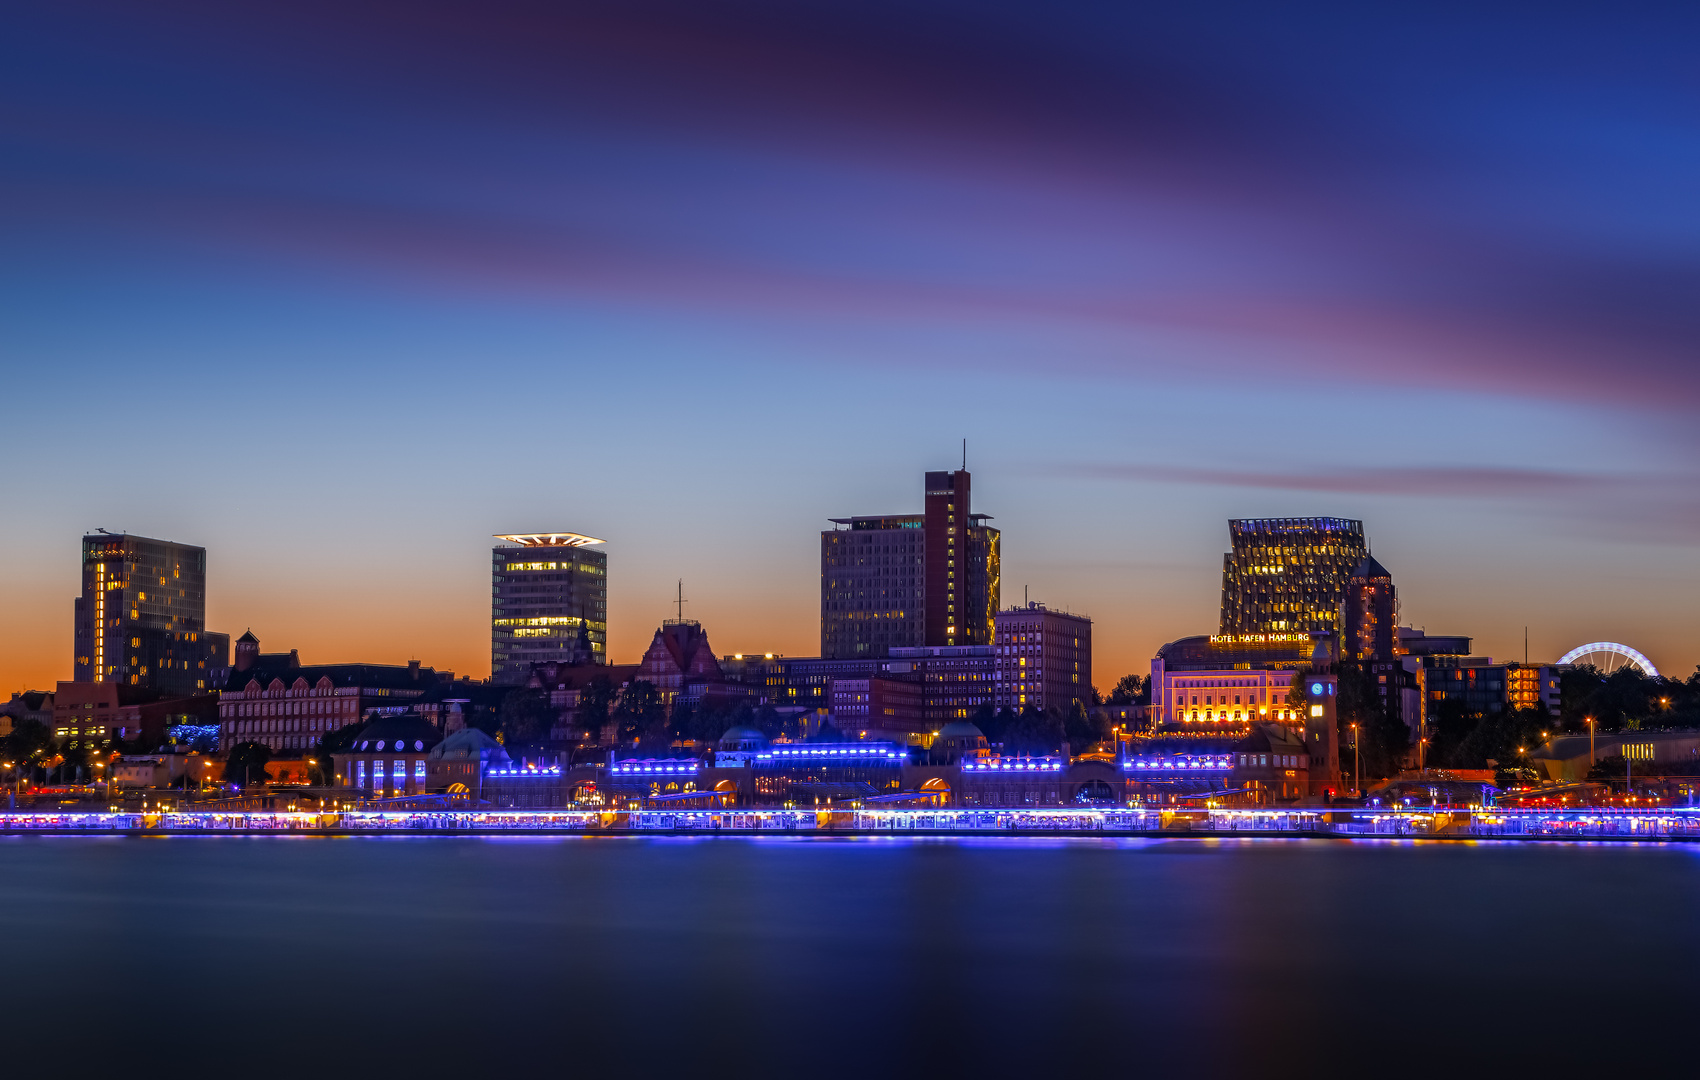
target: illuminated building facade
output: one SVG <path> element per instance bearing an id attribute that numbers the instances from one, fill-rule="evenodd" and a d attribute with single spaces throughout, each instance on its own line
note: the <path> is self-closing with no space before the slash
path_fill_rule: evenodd
<path id="1" fill-rule="evenodd" d="M 520 686 L 529 678 L 533 663 L 606 664 L 607 553 L 596 548 L 605 541 L 570 532 L 498 535 L 492 558 L 492 680 L 498 684 Z"/>
<path id="2" fill-rule="evenodd" d="M 332 754 L 337 786 L 367 790 L 379 798 L 421 795 L 430 791 L 431 753 L 442 740 L 442 735 L 432 723 L 416 714 L 380 717 L 358 732 L 347 751 Z"/>
<path id="3" fill-rule="evenodd" d="M 229 662 L 229 636 L 205 631 L 206 552 L 204 548 L 130 535 L 99 532 L 82 538 L 82 594 L 74 603 L 74 682 L 107 682 L 154 689 L 177 697 L 214 690 Z"/>
<path id="4" fill-rule="evenodd" d="M 747 688 L 726 678 L 701 625 L 693 620 L 669 619 L 658 629 L 631 679 L 646 681 L 655 687 L 664 702 L 670 705 L 677 701 L 686 701 L 695 705 L 710 702 L 722 705 L 750 696 Z"/>
<path id="5" fill-rule="evenodd" d="M 1340 632 L 1343 659 L 1367 666 L 1377 662 L 1391 663 L 1403 650 L 1398 624 L 1398 607 L 1397 594 L 1389 572 L 1372 556 L 1365 556 L 1349 577 L 1341 603 Z"/>
<path id="6" fill-rule="evenodd" d="M 1362 521 L 1325 517 L 1302 518 L 1238 519 L 1230 521 L 1232 551 L 1225 554 L 1219 634 L 1229 635 L 1339 630 L 1340 606 L 1352 574 L 1367 557 Z"/>
<path id="7" fill-rule="evenodd" d="M 1294 672 L 1309 662 L 1313 649 L 1312 636 L 1300 633 L 1199 636 L 1180 639 L 1162 647 L 1152 662 L 1149 716 L 1154 727 L 1202 725 L 1245 724 L 1259 721 L 1294 720 L 1285 702 Z"/>
<path id="8" fill-rule="evenodd" d="M 923 716 L 928 730 L 936 730 L 940 724 L 971 718 L 981 707 L 991 707 L 995 699 L 996 659 L 992 645 L 960 645 L 893 649 L 888 660 L 879 666 L 890 677 L 915 679 L 921 683 Z"/>
<path id="9" fill-rule="evenodd" d="M 1032 602 L 996 613 L 994 649 L 996 660 L 994 707 L 1000 711 L 1007 708 L 1017 712 L 1027 708 L 1045 709 L 1054 706 L 1067 712 L 1076 702 L 1091 705 L 1091 620 L 1083 616 L 1048 609 L 1042 604 Z"/>
<path id="10" fill-rule="evenodd" d="M 413 662 L 406 666 L 353 664 L 301 666 L 296 653 L 260 654 L 255 636 L 246 632 L 238 643 L 238 659 L 218 700 L 219 746 L 227 748 L 241 742 L 260 742 L 275 752 L 304 751 L 314 747 L 325 733 L 365 719 L 369 709 L 414 712 L 429 698 L 440 707 L 443 694 L 452 685 L 453 673 L 440 673 Z"/>
<path id="11" fill-rule="evenodd" d="M 1422 656 L 1421 687 L 1427 712 L 1432 713 L 1436 707 L 1449 703 L 1467 713 L 1498 714 L 1510 709 L 1540 709 L 1554 716 L 1559 714 L 1561 668 L 1554 665 L 1527 665 L 1512 663 L 1495 663 L 1492 658 L 1449 655 Z"/>
<path id="12" fill-rule="evenodd" d="M 867 677 L 861 678 L 833 679 L 831 683 L 831 720 L 837 729 L 865 738 L 897 737 L 904 742 L 909 742 L 928 731 L 924 714 L 924 688 L 920 682 L 912 678 Z"/>
<path id="13" fill-rule="evenodd" d="M 821 657 L 828 659 L 881 658 L 895 648 L 935 646 L 990 646 L 1000 594 L 1000 538 L 998 530 L 987 525 L 989 515 L 971 513 L 971 480 L 967 470 L 925 473 L 924 513 L 831 519 L 840 528 L 822 532 Z"/>

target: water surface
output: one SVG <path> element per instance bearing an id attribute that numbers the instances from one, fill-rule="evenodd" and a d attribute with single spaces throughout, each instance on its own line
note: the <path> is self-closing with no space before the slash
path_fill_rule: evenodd
<path id="1" fill-rule="evenodd" d="M 12 837 L 0 839 L 0 906 L 8 928 L 6 1017 L 13 1065 L 92 1073 L 138 1052 L 155 1063 L 177 1052 L 248 1075 L 305 1075 L 322 1066 L 419 1075 L 702 1075 L 734 1068 L 756 1075 L 1336 1075 L 1432 1075 L 1497 1067 L 1515 1071 L 1656 1060 L 1688 1044 L 1700 982 L 1700 850 L 1682 846 L 1219 840 L 784 838 Z"/>

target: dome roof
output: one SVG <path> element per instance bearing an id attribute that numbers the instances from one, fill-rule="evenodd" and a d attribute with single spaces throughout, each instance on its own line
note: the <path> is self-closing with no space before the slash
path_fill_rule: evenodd
<path id="1" fill-rule="evenodd" d="M 381 717 L 366 726 L 353 739 L 348 752 L 361 753 L 397 750 L 421 751 L 433 749 L 441 740 L 441 735 L 433 724 L 417 713 L 410 712 L 401 715 Z"/>
<path id="2" fill-rule="evenodd" d="M 481 761 L 496 764 L 508 763 L 509 758 L 503 746 L 487 733 L 477 728 L 467 728 L 450 735 L 430 751 L 429 757 L 434 760 L 456 760 Z"/>
<path id="3" fill-rule="evenodd" d="M 749 742 L 766 744 L 767 738 L 760 730 L 749 727 L 738 726 L 730 728 L 720 737 L 719 744 L 721 748 L 734 748 L 739 744 Z"/>
<path id="4" fill-rule="evenodd" d="M 984 733 L 975 725 L 966 721 L 957 721 L 946 725 L 939 730 L 936 737 L 940 739 L 959 739 L 963 738 L 976 739 L 985 739 Z"/>

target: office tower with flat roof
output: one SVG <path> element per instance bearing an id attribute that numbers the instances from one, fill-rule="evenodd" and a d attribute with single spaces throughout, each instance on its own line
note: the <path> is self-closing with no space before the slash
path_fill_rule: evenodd
<path id="1" fill-rule="evenodd" d="M 189 696 L 215 689 L 229 656 L 229 635 L 207 632 L 205 624 L 206 555 L 205 548 L 102 530 L 82 538 L 82 594 L 74 604 L 74 682 L 105 682 L 160 691 L 172 696 Z"/>
<path id="2" fill-rule="evenodd" d="M 532 664 L 549 662 L 573 665 L 606 664 L 607 554 L 598 548 L 603 540 L 568 532 L 498 535 L 492 558 L 492 680 L 500 684 L 521 686 L 529 679 Z"/>
<path id="3" fill-rule="evenodd" d="M 969 472 L 926 472 L 923 513 L 830 519 L 838 528 L 822 532 L 821 656 L 828 659 L 886 658 L 892 648 L 990 646 L 1000 590 L 1000 539 L 998 530 L 987 525 L 990 515 L 971 513 Z"/>
<path id="4" fill-rule="evenodd" d="M 1220 636 L 1339 630 L 1341 606 L 1350 578 L 1367 554 L 1361 521 L 1327 517 L 1244 519 L 1230 521 L 1232 551 L 1224 555 Z"/>
<path id="5" fill-rule="evenodd" d="M 996 691 L 995 708 L 1019 712 L 1028 708 L 1069 710 L 1076 702 L 1091 706 L 1091 620 L 1084 616 L 1052 610 L 1037 602 L 998 612 L 995 618 Z"/>

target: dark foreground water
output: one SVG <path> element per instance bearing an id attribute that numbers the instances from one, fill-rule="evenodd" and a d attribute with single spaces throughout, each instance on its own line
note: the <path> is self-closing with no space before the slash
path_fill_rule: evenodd
<path id="1" fill-rule="evenodd" d="M 283 1075 L 560 1076 L 596 1075 L 1285 1076 L 1569 1072 L 1591 1065 L 1700 1070 L 1700 849 L 1688 847 L 1351 843 L 1332 841 L 1097 841 L 580 838 L 12 838 L 0 839 L 6 1071 L 46 1068 L 59 1075 Z"/>

